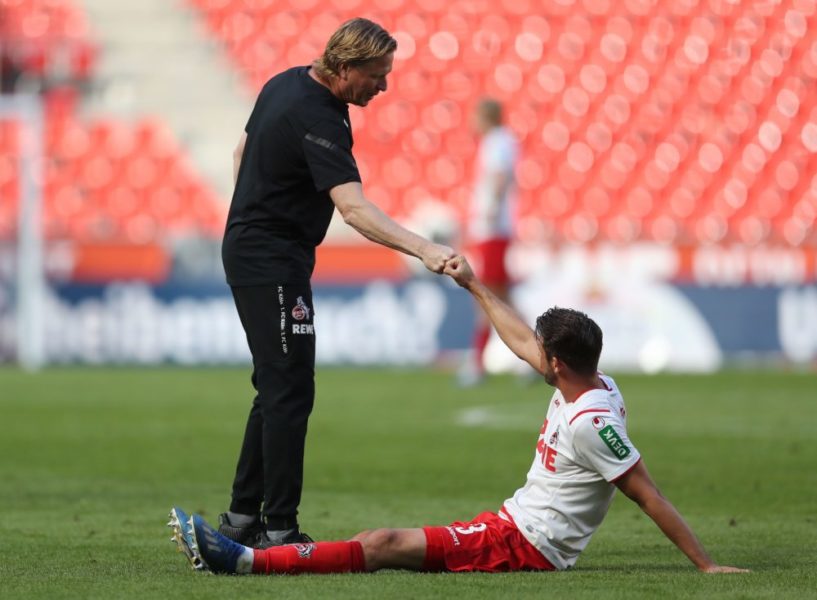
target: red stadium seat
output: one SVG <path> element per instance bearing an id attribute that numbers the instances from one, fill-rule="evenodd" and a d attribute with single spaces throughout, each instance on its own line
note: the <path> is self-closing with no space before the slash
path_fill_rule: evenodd
<path id="1" fill-rule="evenodd" d="M 208 236 L 220 236 L 224 221 L 223 201 L 216 199 L 191 166 L 163 124 L 148 119 L 133 126 L 113 120 L 100 120 L 87 125 L 71 119 L 58 127 L 47 126 L 46 151 L 50 158 L 45 164 L 44 199 L 44 221 L 48 237 L 70 237 L 85 241 L 112 240 L 145 241 L 146 237 L 198 232 Z M 17 204 L 9 200 L 17 198 L 16 126 L 11 121 L 0 121 L 0 191 L 3 199 L 0 217 L 0 235 L 8 237 L 16 227 Z M 178 216 L 186 211 L 192 215 L 189 219 Z"/>
<path id="2" fill-rule="evenodd" d="M 643 238 L 664 243 L 814 244 L 815 194 L 811 175 L 817 166 L 817 12 L 813 2 L 707 2 L 703 0 L 508 0 L 456 3 L 433 0 L 189 0 L 215 38 L 222 42 L 251 89 L 256 90 L 271 73 L 294 64 L 306 64 L 320 53 L 327 37 L 343 20 L 369 13 L 393 32 L 399 43 L 390 91 L 364 110 L 352 109 L 356 138 L 355 150 L 369 193 L 399 218 L 431 198 L 447 202 L 464 217 L 476 144 L 468 125 L 476 98 L 490 93 L 506 104 L 507 123 L 519 136 L 522 153 L 517 169 L 521 237 L 544 240 L 549 236 L 578 243 L 604 239 L 626 242 Z M 51 99 L 47 127 L 49 205 L 58 217 L 49 221 L 51 231 L 70 230 L 82 235 L 122 235 L 134 240 L 198 227 L 219 236 L 224 213 L 163 123 L 149 120 L 131 126 L 117 121 L 77 122 L 71 94 Z M 46 73 L 66 40 L 76 46 L 73 69 L 85 77 L 95 57 L 86 21 L 71 0 L 33 0 L 29 2 L 3 2 L 2 39 L 21 39 L 29 66 Z M 16 171 L 0 159 L 0 190 L 16 189 Z M 102 218 L 77 217 L 82 202 L 93 203 L 101 195 Z M 0 150 L 10 146 L 11 137 L 0 123 Z M 9 218 L 0 216 L 0 234 L 8 229 Z"/>
<path id="3" fill-rule="evenodd" d="M 11 61 L 32 75 L 36 75 L 44 81 L 72 79 L 78 81 L 88 80 L 96 55 L 96 50 L 91 43 L 88 23 L 80 7 L 72 0 L 34 0 L 18 1 L 6 0 L 0 4 L 0 39 L 4 40 L 0 48 L 0 53 L 10 52 Z"/>

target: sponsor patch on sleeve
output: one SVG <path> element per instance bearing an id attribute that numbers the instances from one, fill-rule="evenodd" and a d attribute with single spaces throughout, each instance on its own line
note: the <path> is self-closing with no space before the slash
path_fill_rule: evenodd
<path id="1" fill-rule="evenodd" d="M 630 448 L 622 441 L 621 437 L 613 427 L 611 424 L 606 426 L 597 433 L 611 451 L 618 459 L 623 460 L 629 456 L 631 452 Z"/>

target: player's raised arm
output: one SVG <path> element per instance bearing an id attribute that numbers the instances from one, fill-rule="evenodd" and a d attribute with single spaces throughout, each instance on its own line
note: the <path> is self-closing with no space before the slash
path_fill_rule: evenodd
<path id="1" fill-rule="evenodd" d="M 674 506 L 662 495 L 652 480 L 643 462 L 641 460 L 636 466 L 615 482 L 618 488 L 641 508 L 658 526 L 661 530 L 690 560 L 700 571 L 708 573 L 747 573 L 747 569 L 719 565 L 712 560 L 697 537 Z"/>
<path id="2" fill-rule="evenodd" d="M 444 273 L 451 277 L 459 285 L 467 290 L 472 294 L 486 314 L 502 340 L 518 357 L 527 362 L 535 369 L 541 373 L 543 372 L 542 362 L 543 358 L 540 346 L 533 331 L 520 317 L 516 311 L 494 294 L 476 277 L 466 259 L 462 256 L 457 256 L 447 262 Z"/>
<path id="3" fill-rule="evenodd" d="M 377 206 L 364 197 L 360 182 L 349 182 L 333 187 L 330 191 L 330 196 L 345 222 L 372 241 L 421 259 L 427 269 L 441 274 L 447 260 L 455 255 L 454 251 L 449 247 L 434 243 L 404 228 L 390 218 Z"/>

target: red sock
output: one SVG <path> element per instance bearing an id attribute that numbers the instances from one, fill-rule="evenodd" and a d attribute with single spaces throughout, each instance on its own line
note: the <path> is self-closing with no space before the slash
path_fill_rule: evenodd
<path id="1" fill-rule="evenodd" d="M 489 339 L 491 331 L 490 326 L 485 325 L 483 326 L 479 326 L 474 333 L 473 344 L 475 352 L 475 361 L 480 373 L 484 370 L 483 355 Z"/>
<path id="2" fill-rule="evenodd" d="M 365 567 L 362 545 L 357 541 L 342 541 L 338 542 L 322 542 L 303 544 L 295 544 L 273 547 L 262 550 L 254 549 L 253 573 L 271 574 L 330 573 L 363 572 Z"/>

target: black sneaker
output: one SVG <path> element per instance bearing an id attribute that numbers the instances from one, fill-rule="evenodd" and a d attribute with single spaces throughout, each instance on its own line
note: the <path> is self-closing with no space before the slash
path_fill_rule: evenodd
<path id="1" fill-rule="evenodd" d="M 255 544 L 260 535 L 265 535 L 265 529 L 260 518 L 247 526 L 239 527 L 232 525 L 229 519 L 228 513 L 221 513 L 218 518 L 218 533 L 238 543 L 246 546 L 255 547 Z"/>
<path id="2" fill-rule="evenodd" d="M 293 544 L 303 544 L 314 543 L 313 539 L 305 533 L 300 532 L 299 528 L 296 527 L 291 529 L 279 531 L 261 531 L 257 538 L 253 547 L 257 549 L 264 549 L 272 547 Z"/>

